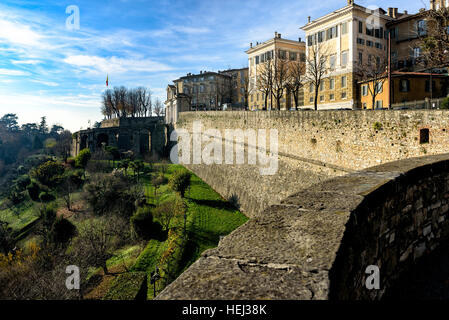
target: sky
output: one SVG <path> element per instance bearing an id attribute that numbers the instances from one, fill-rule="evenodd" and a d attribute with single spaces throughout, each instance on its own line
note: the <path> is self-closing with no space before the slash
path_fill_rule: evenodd
<path id="1" fill-rule="evenodd" d="M 311 16 L 312 20 L 345 6 L 347 0 L 323 0 L 312 3 L 308 0 L 119 0 L 106 1 L 88 0 L 83 1 L 45 0 L 34 1 L 24 0 L 0 0 L 0 117 L 8 112 L 17 114 L 20 124 L 39 121 L 45 115 L 49 124 L 58 124 L 74 132 L 103 119 L 100 110 L 102 93 L 106 88 L 106 76 L 109 81 L 109 88 L 122 85 L 131 88 L 141 86 L 150 88 L 154 97 L 165 101 L 167 84 L 189 72 L 198 74 L 201 69 L 211 71 L 247 67 L 246 51 L 250 42 L 263 42 L 273 37 L 276 30 L 285 38 L 295 40 L 305 35 L 300 29 L 307 21 L 307 17 Z M 398 7 L 400 11 L 418 12 L 419 8 L 428 7 L 428 1 L 382 0 L 360 0 L 355 3 L 365 6 Z M 79 11 L 79 21 L 75 17 L 74 5 Z"/>

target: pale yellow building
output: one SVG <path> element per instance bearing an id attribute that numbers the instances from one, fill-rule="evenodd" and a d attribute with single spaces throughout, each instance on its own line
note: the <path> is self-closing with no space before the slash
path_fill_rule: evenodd
<path id="1" fill-rule="evenodd" d="M 388 36 L 386 24 L 395 19 L 392 14 L 400 15 L 395 10 L 386 11 L 381 8 L 368 8 L 355 4 L 352 0 L 348 0 L 347 6 L 314 20 L 309 17 L 308 23 L 301 28 L 306 34 L 306 51 L 307 59 L 310 58 L 312 47 L 319 47 L 319 51 L 326 59 L 325 74 L 319 88 L 318 101 L 318 109 L 333 109 L 348 108 L 352 109 L 361 108 L 360 97 L 358 90 L 356 73 L 361 66 L 368 61 L 385 61 L 387 57 L 387 42 Z M 305 107 L 314 108 L 315 91 L 314 84 L 305 84 Z"/>
<path id="2" fill-rule="evenodd" d="M 279 33 L 275 32 L 275 37 L 262 43 L 256 43 L 255 47 L 251 42 L 249 49 L 245 52 L 248 54 L 248 61 L 249 71 L 248 75 L 249 79 L 248 88 L 248 105 L 250 110 L 265 109 L 265 94 L 262 89 L 258 86 L 258 79 L 262 70 L 268 61 L 273 61 L 276 59 L 282 59 L 293 62 L 305 62 L 305 44 L 299 37 L 299 41 L 283 39 Z M 285 90 L 281 103 L 281 109 L 289 109 L 295 106 L 292 95 Z M 268 94 L 268 110 L 275 108 L 276 102 L 275 102 L 272 94 Z M 303 104 L 302 97 L 302 91 L 299 94 L 300 105 Z"/>

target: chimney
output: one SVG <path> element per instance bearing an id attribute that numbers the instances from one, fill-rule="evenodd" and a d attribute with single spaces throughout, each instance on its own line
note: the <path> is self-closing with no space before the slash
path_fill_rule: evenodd
<path id="1" fill-rule="evenodd" d="M 252 48 L 252 41 L 250 44 L 250 48 Z"/>
<path id="2" fill-rule="evenodd" d="M 393 11 L 393 18 L 395 18 L 396 20 L 398 12 L 398 8 L 394 8 Z"/>
<path id="3" fill-rule="evenodd" d="M 312 22 L 311 21 L 311 16 L 308 16 L 308 23 Z"/>
<path id="4" fill-rule="evenodd" d="M 281 34 L 279 32 L 278 37 L 279 38 L 281 38 Z"/>
<path id="5" fill-rule="evenodd" d="M 299 37 L 298 42 L 301 42 L 302 38 L 301 40 L 301 37 Z"/>
<path id="6" fill-rule="evenodd" d="M 393 15 L 393 9 L 394 8 L 390 7 L 389 6 L 387 15 L 390 17 L 394 16 Z"/>
<path id="7" fill-rule="evenodd" d="M 278 33 L 279 32 L 275 31 L 275 38 L 278 38 Z"/>
<path id="8" fill-rule="evenodd" d="M 404 10 L 404 14 L 407 15 L 408 13 L 408 11 L 406 10 Z"/>
<path id="9" fill-rule="evenodd" d="M 353 0 L 347 0 L 347 4 L 349 5 L 353 5 Z"/>

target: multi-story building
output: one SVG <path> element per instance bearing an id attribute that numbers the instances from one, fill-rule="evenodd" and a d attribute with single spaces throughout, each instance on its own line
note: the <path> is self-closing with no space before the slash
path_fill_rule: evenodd
<path id="1" fill-rule="evenodd" d="M 167 90 L 167 100 L 165 101 L 166 113 L 166 120 L 169 122 L 176 122 L 179 112 L 201 110 L 222 110 L 226 108 L 236 108 L 245 109 L 246 85 L 248 72 L 246 67 L 241 69 L 232 69 L 216 72 L 202 71 L 198 74 L 193 74 L 189 73 L 185 76 L 173 81 L 174 85 L 168 85 Z"/>
<path id="2" fill-rule="evenodd" d="M 437 10 L 441 8 L 449 8 L 449 0 L 430 0 L 430 9 L 435 10 Z"/>
<path id="3" fill-rule="evenodd" d="M 232 94 L 231 99 L 232 107 L 242 109 L 246 109 L 248 105 L 248 85 L 249 81 L 248 76 L 248 69 L 246 66 L 245 68 L 235 69 L 230 69 L 222 71 L 217 71 L 221 74 L 227 75 L 231 77 L 231 92 Z"/>
<path id="4" fill-rule="evenodd" d="M 390 8 L 388 12 L 380 8 L 368 8 L 355 4 L 352 0 L 348 0 L 347 6 L 314 20 L 309 19 L 308 23 L 301 28 L 306 34 L 306 51 L 307 59 L 311 59 L 313 54 L 322 56 L 326 61 L 324 65 L 325 73 L 319 87 L 317 101 L 318 109 L 349 108 L 361 108 L 357 84 L 357 75 L 362 65 L 368 61 L 378 62 L 387 58 L 387 23 L 395 19 L 393 15 L 400 16 L 396 9 Z M 315 86 L 312 82 L 305 85 L 305 107 L 310 107 L 314 105 L 315 93 Z"/>
<path id="5" fill-rule="evenodd" d="M 246 51 L 248 58 L 249 71 L 248 76 L 249 80 L 248 89 L 248 104 L 250 110 L 265 109 L 265 96 L 269 90 L 265 90 L 260 83 L 260 77 L 268 65 L 275 69 L 275 60 L 280 59 L 287 61 L 292 64 L 305 62 L 305 44 L 299 37 L 299 41 L 283 39 L 279 33 L 275 32 L 275 37 L 262 43 L 258 43 L 254 46 L 250 43 L 250 48 Z M 293 94 L 286 89 L 284 90 L 280 109 L 289 109 L 295 106 Z M 267 97 L 267 109 L 271 109 L 276 107 L 276 103 L 271 91 Z M 298 99 L 299 105 L 303 105 L 303 94 L 301 89 L 298 93 Z"/>

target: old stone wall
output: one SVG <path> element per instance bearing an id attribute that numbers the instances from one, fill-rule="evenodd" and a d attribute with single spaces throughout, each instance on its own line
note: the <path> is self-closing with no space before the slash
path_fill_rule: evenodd
<path id="1" fill-rule="evenodd" d="M 299 191 L 283 200 L 277 205 L 271 206 L 223 239 L 217 248 L 208 250 L 190 268 L 158 295 L 157 299 L 380 299 L 400 275 L 425 255 L 432 254 L 437 247 L 449 240 L 449 153 L 395 161 L 330 179 Z M 380 269 L 380 290 L 365 287 L 366 268 L 372 264 Z"/>
<path id="2" fill-rule="evenodd" d="M 182 112 L 175 128 L 182 128 L 192 131 L 193 121 L 200 120 L 204 129 L 218 129 L 224 137 L 224 129 L 277 129 L 279 138 L 279 170 L 274 176 L 261 176 L 257 167 L 250 165 L 211 165 L 199 164 L 186 165 L 224 197 L 237 197 L 243 211 L 250 216 L 254 216 L 269 205 L 277 204 L 282 199 L 300 189 L 330 178 L 395 160 L 430 154 L 438 154 L 447 152 L 449 143 L 449 111 L 437 110 L 376 110 L 357 110 L 351 111 L 336 110 L 332 111 L 291 111 L 251 112 L 239 111 L 219 112 Z"/>

